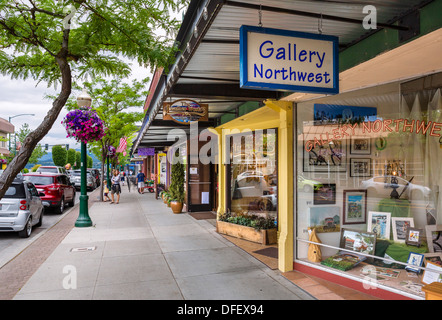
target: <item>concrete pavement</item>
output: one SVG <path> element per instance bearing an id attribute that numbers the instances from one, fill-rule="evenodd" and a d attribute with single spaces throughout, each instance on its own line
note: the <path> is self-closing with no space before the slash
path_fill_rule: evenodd
<path id="1" fill-rule="evenodd" d="M 87 228 L 73 228 L 62 237 L 46 260 L 40 264 L 37 270 L 27 278 L 12 299 L 44 299 L 59 300 L 78 299 L 95 300 L 106 299 L 195 300 L 308 300 L 315 299 L 283 276 L 276 270 L 272 270 L 261 262 L 216 233 L 215 227 L 206 220 L 197 220 L 186 214 L 175 214 L 161 201 L 155 199 L 153 194 L 138 194 L 134 189 L 130 194 L 124 187 L 119 204 L 111 204 L 107 202 L 93 202 L 88 211 L 95 226 Z M 67 224 L 76 220 L 71 217 Z"/>

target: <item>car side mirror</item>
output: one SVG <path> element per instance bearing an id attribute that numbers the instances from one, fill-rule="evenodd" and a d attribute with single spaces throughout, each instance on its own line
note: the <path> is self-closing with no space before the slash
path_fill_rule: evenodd
<path id="1" fill-rule="evenodd" d="M 38 195 L 39 197 L 43 197 L 46 195 L 42 192 L 39 192 Z"/>

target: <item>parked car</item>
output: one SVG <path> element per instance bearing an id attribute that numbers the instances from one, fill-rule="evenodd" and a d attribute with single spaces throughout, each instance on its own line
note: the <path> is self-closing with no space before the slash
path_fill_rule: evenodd
<path id="1" fill-rule="evenodd" d="M 397 179 L 397 192 L 400 196 L 404 190 L 404 194 L 400 197 L 410 199 L 412 195 L 414 196 L 427 198 L 430 196 L 431 190 L 430 188 L 410 182 L 407 180 L 397 176 L 378 176 L 361 182 L 361 187 L 368 190 L 369 196 L 389 198 L 392 191 L 392 185 L 391 183 L 393 177 Z M 405 187 L 408 183 L 408 186 L 405 190 Z"/>
<path id="2" fill-rule="evenodd" d="M 57 213 L 61 214 L 64 210 L 66 204 L 68 204 L 72 207 L 75 203 L 75 196 L 76 192 L 75 188 L 69 179 L 67 175 L 56 173 L 34 173 L 23 174 L 23 178 L 27 181 L 32 182 L 36 187 L 38 191 L 44 193 L 44 195 L 41 199 L 44 205 L 55 209 Z"/>
<path id="3" fill-rule="evenodd" d="M 19 236 L 25 238 L 30 236 L 34 226 L 39 227 L 42 223 L 44 212 L 44 206 L 41 199 L 44 195 L 43 193 L 39 193 L 33 183 L 19 178 L 20 179 L 15 179 L 0 201 L 0 232 L 18 232 Z"/>
<path id="4" fill-rule="evenodd" d="M 100 173 L 98 169 L 87 169 L 87 173 L 88 171 L 95 179 L 95 183 L 96 187 L 100 186 L 101 182 L 101 177 Z"/>
<path id="5" fill-rule="evenodd" d="M 75 187 L 75 188 L 79 190 L 81 187 L 81 170 L 74 170 L 73 173 L 72 178 L 73 176 L 72 181 Z M 90 172 L 88 172 L 86 173 L 87 181 L 86 183 L 88 191 L 89 190 L 94 190 L 97 186 L 95 178 L 92 176 Z"/>
<path id="6" fill-rule="evenodd" d="M 67 172 L 65 168 L 64 167 L 56 166 L 41 166 L 35 171 L 37 172 L 52 173 L 67 174 Z"/>

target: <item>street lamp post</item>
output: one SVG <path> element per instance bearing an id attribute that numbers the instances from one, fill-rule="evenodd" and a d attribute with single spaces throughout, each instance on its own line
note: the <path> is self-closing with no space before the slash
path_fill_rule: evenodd
<path id="1" fill-rule="evenodd" d="M 88 207 L 87 182 L 87 162 L 86 143 L 81 141 L 81 186 L 80 205 L 80 209 L 79 216 L 75 223 L 75 227 L 88 227 L 92 226 L 92 221 L 89 216 Z M 77 103 L 80 109 L 89 108 L 91 105 L 92 99 L 85 88 L 82 93 L 77 97 Z"/>
<path id="2" fill-rule="evenodd" d="M 33 116 L 35 116 L 35 114 L 20 114 L 16 115 L 9 117 L 9 123 L 11 123 L 11 119 L 15 118 L 16 117 L 28 115 Z M 9 151 L 11 151 L 11 136 L 9 133 Z M 15 152 L 13 153 L 16 153 L 16 143 L 15 141 L 15 146 L 14 150 Z M 14 131 L 14 138 L 16 142 L 16 135 Z"/>

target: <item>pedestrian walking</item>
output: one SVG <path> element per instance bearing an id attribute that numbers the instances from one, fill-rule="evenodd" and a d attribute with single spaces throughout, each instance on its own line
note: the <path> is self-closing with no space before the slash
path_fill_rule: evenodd
<path id="1" fill-rule="evenodd" d="M 144 193 L 145 179 L 145 175 L 144 173 L 140 171 L 137 175 L 138 187 L 138 191 L 141 195 L 142 194 Z"/>
<path id="2" fill-rule="evenodd" d="M 113 175 L 111 179 L 112 184 L 111 189 L 111 193 L 112 201 L 109 203 L 113 204 L 112 203 L 118 204 L 120 199 L 121 187 L 120 185 L 121 177 L 118 170 L 114 170 Z M 114 194 L 117 194 L 117 200 L 115 203 Z"/>

